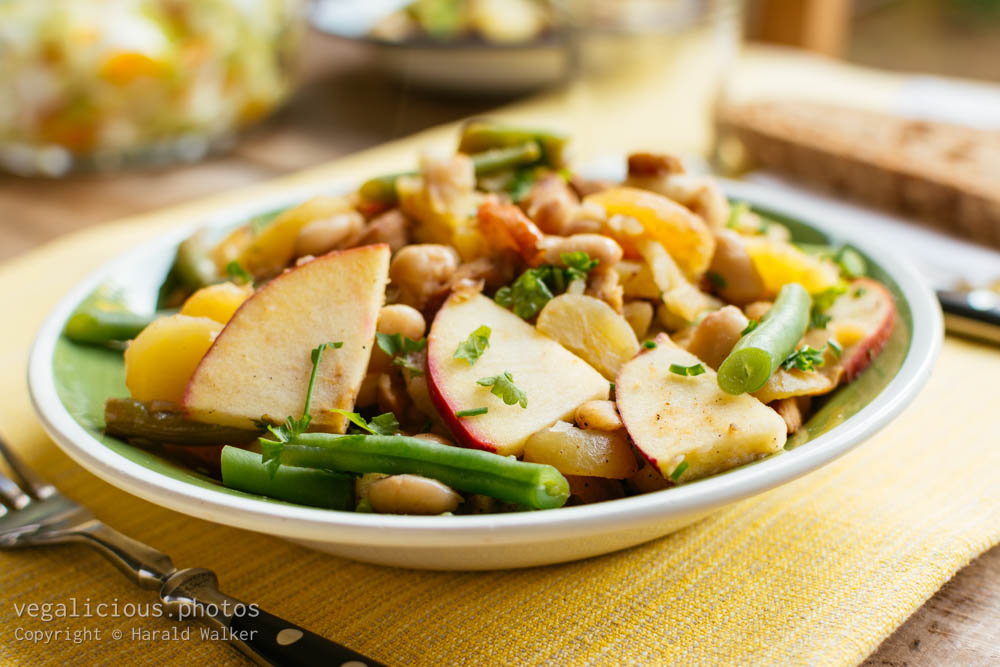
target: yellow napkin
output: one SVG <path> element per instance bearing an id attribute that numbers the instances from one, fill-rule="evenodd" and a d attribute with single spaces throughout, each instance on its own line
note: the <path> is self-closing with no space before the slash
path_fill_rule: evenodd
<path id="1" fill-rule="evenodd" d="M 77 281 L 103 261 L 182 220 L 199 219 L 220 205 L 367 175 L 411 163 L 414 148 L 453 138 L 453 128 L 443 128 L 275 182 L 72 235 L 0 266 L 0 300 L 6 312 L 0 356 L 0 432 L 32 466 L 111 525 L 170 554 L 179 567 L 208 567 L 218 572 L 224 590 L 389 664 L 716 664 L 857 664 L 959 568 L 1000 540 L 1000 440 L 996 426 L 996 378 L 1000 376 L 1000 353 L 991 348 L 948 339 L 933 378 L 915 403 L 887 429 L 850 454 L 811 475 L 731 507 L 663 539 L 616 554 L 576 563 L 520 571 L 449 573 L 407 571 L 367 565 L 320 554 L 271 537 L 219 526 L 157 507 L 111 487 L 76 466 L 47 439 L 29 405 L 24 378 L 29 345 L 48 309 Z M 142 607 L 156 598 L 136 588 L 97 555 L 80 546 L 0 553 L 0 661 L 4 664 L 242 664 L 226 644 L 194 638 L 147 638 L 175 627 L 169 620 L 124 614 L 107 618 L 58 618 L 43 620 L 24 605 L 114 602 Z M 640 138 L 634 129 L 620 129 L 627 141 Z M 603 137 L 591 153 L 612 148 Z"/>

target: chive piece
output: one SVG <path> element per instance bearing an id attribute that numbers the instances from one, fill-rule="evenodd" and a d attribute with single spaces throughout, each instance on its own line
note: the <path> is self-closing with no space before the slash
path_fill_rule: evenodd
<path id="1" fill-rule="evenodd" d="M 841 358 L 843 351 L 842 347 L 836 339 L 830 338 L 827 343 L 827 345 L 833 352 L 838 359 Z"/>
<path id="2" fill-rule="evenodd" d="M 484 407 L 474 408 L 475 409 L 462 410 L 455 412 L 455 417 L 469 417 L 476 416 L 488 413 L 488 407 Z"/>
<path id="3" fill-rule="evenodd" d="M 671 364 L 669 368 L 670 372 L 682 376 L 697 376 L 705 373 L 705 367 L 700 363 L 688 366 L 684 366 L 679 364 Z"/>
<path id="4" fill-rule="evenodd" d="M 686 460 L 678 464 L 670 475 L 670 479 L 673 481 L 677 481 L 680 477 L 686 470 L 690 466 Z"/>
<path id="5" fill-rule="evenodd" d="M 656 342 L 651 340 L 648 340 L 643 343 L 643 346 L 647 349 L 654 349 L 658 346 Z"/>
<path id="6" fill-rule="evenodd" d="M 249 272 L 241 265 L 239 261 L 233 260 L 226 265 L 226 274 L 240 284 L 252 284 L 253 278 Z"/>

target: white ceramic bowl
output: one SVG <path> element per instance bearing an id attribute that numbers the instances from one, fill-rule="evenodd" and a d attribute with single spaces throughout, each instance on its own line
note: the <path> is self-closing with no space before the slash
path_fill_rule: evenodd
<path id="1" fill-rule="evenodd" d="M 795 202 L 751 184 L 727 183 L 729 194 L 772 211 L 802 220 L 839 242 L 848 242 L 868 255 L 896 282 L 912 316 L 912 340 L 900 368 L 887 386 L 854 416 L 811 441 L 767 459 L 709 478 L 662 491 L 602 503 L 553 510 L 490 515 L 417 517 L 351 513 L 272 503 L 181 481 L 127 459 L 98 440 L 72 417 L 57 393 L 52 360 L 63 324 L 74 307 L 98 285 L 110 280 L 129 285 L 137 307 L 148 307 L 178 242 L 193 230 L 191 225 L 130 252 L 97 271 L 62 300 L 47 319 L 30 354 L 29 383 L 32 400 L 46 430 L 67 454 L 98 477 L 136 496 L 174 510 L 222 524 L 285 538 L 325 552 L 373 563 L 416 568 L 469 570 L 523 567 L 555 563 L 604 554 L 663 536 L 731 503 L 771 489 L 814 470 L 856 447 L 892 420 L 913 399 L 928 378 L 942 343 L 942 320 L 937 301 L 914 268 L 884 248 L 866 243 L 866 239 L 839 233 L 836 219 L 809 219 Z M 283 201 L 258 202 L 222 211 L 208 224 L 228 224 L 279 204 L 302 200 L 307 193 L 299 192 Z"/>

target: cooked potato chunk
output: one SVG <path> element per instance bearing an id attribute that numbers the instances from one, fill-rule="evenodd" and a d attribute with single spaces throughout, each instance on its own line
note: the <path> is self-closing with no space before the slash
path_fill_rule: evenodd
<path id="1" fill-rule="evenodd" d="M 156 319 L 130 343 L 124 355 L 127 388 L 133 398 L 145 401 L 159 400 L 180 403 L 187 385 L 195 369 L 224 326 L 213 319 L 177 314 Z"/>
<path id="2" fill-rule="evenodd" d="M 230 282 L 224 282 L 199 289 L 186 300 L 179 313 L 193 317 L 206 317 L 222 324 L 227 323 L 234 313 L 253 292 L 252 286 L 248 285 L 240 286 Z"/>
<path id="3" fill-rule="evenodd" d="M 624 431 L 601 431 L 580 429 L 566 422 L 558 421 L 553 426 L 533 434 L 525 443 L 524 460 L 552 465 L 565 475 L 576 475 L 620 479 L 630 476 L 637 470 L 637 464 Z"/>

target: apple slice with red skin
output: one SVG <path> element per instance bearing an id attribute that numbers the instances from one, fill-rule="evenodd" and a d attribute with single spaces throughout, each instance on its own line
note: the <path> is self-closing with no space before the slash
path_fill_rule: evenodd
<path id="1" fill-rule="evenodd" d="M 842 361 L 847 382 L 854 380 L 884 348 L 894 328 L 898 314 L 892 295 L 886 287 L 873 279 L 861 278 L 851 282 L 846 292 L 837 298 L 825 313 L 831 317 L 828 328 L 843 347 Z"/>
<path id="2" fill-rule="evenodd" d="M 663 333 L 654 338 L 657 347 L 645 350 L 623 366 L 616 382 L 616 399 L 619 412 L 634 445 L 657 471 L 665 477 L 684 482 L 710 475 L 779 451 L 786 441 L 787 426 L 778 413 L 749 394 L 730 395 L 719 388 L 715 371 L 675 344 Z M 701 365 L 705 372 L 695 376 L 677 374 L 669 369 L 673 364 L 686 367 Z"/>
<path id="3" fill-rule="evenodd" d="M 311 428 L 324 431 L 345 432 L 347 419 L 330 408 L 352 409 L 367 368 L 388 278 L 390 251 L 388 245 L 379 244 L 332 252 L 282 273 L 262 287 L 241 305 L 201 360 L 187 386 L 183 400 L 184 413 L 193 420 L 237 427 L 252 427 L 256 419 L 279 424 L 289 416 L 298 417 L 302 410 L 312 368 L 311 351 L 322 343 L 342 343 L 341 348 L 329 348 L 323 354 L 313 395 Z"/>
<path id="4" fill-rule="evenodd" d="M 428 336 L 427 355 L 427 372 L 430 395 L 436 409 L 461 445 L 507 455 L 521 455 L 528 437 L 562 419 L 569 419 L 579 405 L 589 400 L 608 399 L 610 384 L 598 371 L 520 318 L 481 294 L 456 293 L 451 296 L 437 313 Z M 527 407 L 506 404 L 487 387 L 477 384 L 478 379 L 499 375 L 510 371 L 515 386 L 527 394 Z M 483 324 L 491 329 L 488 348 L 473 364 L 454 357 L 457 347 Z M 488 408 L 485 414 L 457 418 L 456 412 L 484 408 Z"/>

